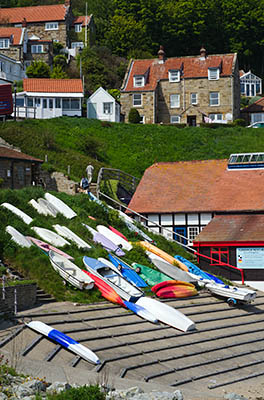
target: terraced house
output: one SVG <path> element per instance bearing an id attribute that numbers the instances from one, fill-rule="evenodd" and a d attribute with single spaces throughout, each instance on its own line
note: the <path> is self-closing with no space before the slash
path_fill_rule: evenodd
<path id="1" fill-rule="evenodd" d="M 130 109 L 134 107 L 139 111 L 142 123 L 183 123 L 194 126 L 204 122 L 228 122 L 240 117 L 240 91 L 238 62 L 236 53 L 215 55 L 207 55 L 206 50 L 202 47 L 198 56 L 166 58 L 162 45 L 156 59 L 131 60 L 121 89 L 121 100 L 122 112 L 127 123 Z"/>

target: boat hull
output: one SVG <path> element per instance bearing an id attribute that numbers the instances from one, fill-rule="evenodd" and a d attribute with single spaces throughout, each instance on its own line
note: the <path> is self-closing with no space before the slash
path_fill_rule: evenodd
<path id="1" fill-rule="evenodd" d="M 66 204 L 63 201 L 49 193 L 45 193 L 44 198 L 50 203 L 57 209 L 59 213 L 63 214 L 67 219 L 71 219 L 78 215 Z"/>

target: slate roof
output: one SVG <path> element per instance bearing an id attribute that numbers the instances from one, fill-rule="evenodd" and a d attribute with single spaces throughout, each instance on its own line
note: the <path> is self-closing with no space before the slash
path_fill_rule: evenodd
<path id="1" fill-rule="evenodd" d="M 24 91 L 29 92 L 64 93 L 83 93 L 83 87 L 81 79 L 60 79 L 38 78 L 27 78 L 23 80 L 23 87 Z"/>
<path id="2" fill-rule="evenodd" d="M 29 155 L 25 154 L 21 152 L 8 147 L 2 146 L 0 146 L 0 158 L 17 159 L 22 160 L 26 160 L 30 161 L 39 162 L 43 163 L 43 160 L 39 159 Z"/>
<path id="3" fill-rule="evenodd" d="M 65 20 L 66 14 L 69 7 L 62 4 L 57 4 L 55 5 L 47 5 L 26 7 L 4 8 L 0 8 L 0 20 L 5 22 L 6 21 L 11 24 L 18 23 L 22 23 L 24 17 L 28 23 L 36 22 L 57 21 L 61 21 Z"/>
<path id="4" fill-rule="evenodd" d="M 264 215 L 259 214 L 251 215 L 218 215 L 213 218 L 206 227 L 204 227 L 200 234 L 195 238 L 194 243 L 202 243 L 204 244 L 210 242 L 231 242 L 235 241 L 242 242 L 248 242 L 264 241 Z"/>
<path id="5" fill-rule="evenodd" d="M 216 55 L 209 55 L 205 58 L 198 56 L 177 57 L 165 59 L 165 63 L 160 63 L 158 59 L 150 59 L 132 60 L 127 78 L 125 79 L 122 91 L 124 92 L 129 91 L 151 91 L 155 89 L 158 81 L 162 79 L 168 80 L 168 74 L 169 70 L 182 70 L 185 79 L 196 78 L 208 78 L 208 68 L 220 68 L 220 77 L 229 76 L 232 74 L 236 57 L 235 53 L 230 54 Z M 133 77 L 136 75 L 145 75 L 147 79 L 145 87 L 133 87 Z"/>
<path id="6" fill-rule="evenodd" d="M 146 170 L 128 207 L 137 212 L 142 213 L 198 212 L 231 211 L 264 211 L 264 169 L 250 170 L 227 170 L 227 160 L 215 160 L 172 162 L 167 163 L 163 162 L 154 164 Z"/>
<path id="7" fill-rule="evenodd" d="M 23 28 L 9 27 L 0 27 L 0 38 L 8 38 L 10 39 L 12 35 L 13 37 L 13 39 L 10 44 L 11 46 L 13 45 L 17 45 L 22 44 L 23 35 L 24 31 Z M 0 12 L 1 14 L 1 10 Z"/>

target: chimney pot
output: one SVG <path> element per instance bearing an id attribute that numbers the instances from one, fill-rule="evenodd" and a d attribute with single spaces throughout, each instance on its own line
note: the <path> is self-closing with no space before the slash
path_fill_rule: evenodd
<path id="1" fill-rule="evenodd" d="M 164 49 L 162 45 L 160 45 L 160 48 L 158 52 L 158 59 L 162 61 L 166 60 L 165 59 L 165 53 Z"/>

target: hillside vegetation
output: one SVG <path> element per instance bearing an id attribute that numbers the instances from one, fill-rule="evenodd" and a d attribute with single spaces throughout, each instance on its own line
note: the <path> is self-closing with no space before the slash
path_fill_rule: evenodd
<path id="1" fill-rule="evenodd" d="M 62 302 L 64 300 L 87 303 L 98 301 L 102 299 L 97 289 L 81 291 L 63 283 L 63 279 L 54 271 L 46 254 L 33 245 L 29 248 L 22 248 L 12 241 L 9 234 L 5 231 L 7 225 L 11 225 L 21 233 L 27 236 L 37 237 L 37 234 L 30 227 L 35 226 L 46 228 L 55 231 L 52 225 L 59 224 L 67 227 L 92 246 L 89 250 L 78 249 L 75 244 L 64 246 L 63 250 L 74 257 L 74 263 L 85 270 L 82 260 L 84 255 L 95 258 L 102 257 L 107 258 L 107 252 L 98 244 L 92 243 L 92 234 L 82 225 L 82 221 L 95 229 L 97 224 L 110 225 L 121 231 L 134 245 L 132 250 L 121 258 L 128 263 L 136 262 L 153 267 L 142 248 L 135 244 L 141 238 L 130 232 L 115 210 L 106 211 L 106 208 L 94 202 L 85 194 L 70 196 L 63 193 L 53 193 L 71 207 L 78 215 L 71 220 L 66 219 L 62 214 L 58 214 L 56 218 L 41 215 L 28 203 L 32 198 L 36 200 L 44 195 L 44 191 L 36 186 L 19 190 L 0 190 L 0 203 L 9 202 L 31 216 L 33 220 L 30 225 L 26 225 L 20 218 L 4 207 L 0 207 L 0 259 L 18 271 L 27 279 L 36 281 L 38 286 Z M 173 255 L 178 254 L 191 258 L 180 246 L 167 240 L 161 236 L 148 233 L 155 241 L 159 247 Z M 93 216 L 97 221 L 91 220 L 88 216 Z"/>
<path id="2" fill-rule="evenodd" d="M 71 165 L 71 178 L 78 181 L 84 173 L 88 163 L 92 162 L 95 167 L 94 178 L 101 166 L 120 169 L 139 178 L 143 175 L 144 171 L 155 162 L 229 158 L 230 153 L 257 152 L 264 151 L 264 129 L 260 128 L 256 129 L 239 127 L 226 127 L 220 126 L 215 129 L 207 127 L 188 127 L 182 128 L 175 126 L 111 123 L 79 118 L 62 117 L 57 119 L 45 120 L 27 120 L 20 122 L 9 121 L 1 125 L 0 136 L 8 142 L 18 147 L 26 153 L 44 160 L 47 154 L 48 162 L 43 166 L 51 170 L 56 170 L 67 174 L 67 166 Z"/>

